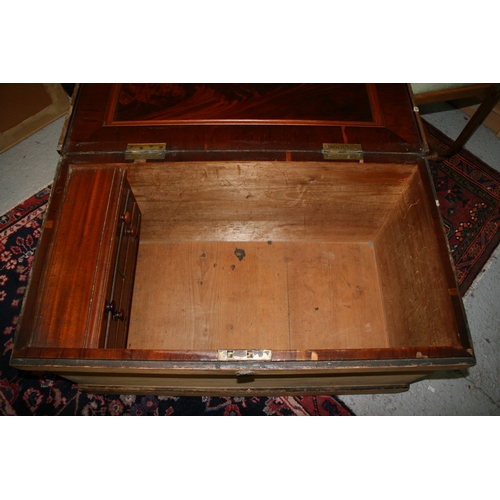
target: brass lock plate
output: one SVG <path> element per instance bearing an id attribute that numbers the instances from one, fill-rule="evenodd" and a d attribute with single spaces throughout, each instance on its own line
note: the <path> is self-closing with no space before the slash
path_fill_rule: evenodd
<path id="1" fill-rule="evenodd" d="M 272 358 L 272 350 L 264 349 L 260 350 L 218 350 L 218 354 L 217 359 L 220 361 L 270 361 Z"/>

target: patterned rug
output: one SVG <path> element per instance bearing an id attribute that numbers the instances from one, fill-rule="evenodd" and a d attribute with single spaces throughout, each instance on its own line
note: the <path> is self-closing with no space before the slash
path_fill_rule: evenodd
<path id="1" fill-rule="evenodd" d="M 113 395 L 96 395 L 80 392 L 75 384 L 51 374 L 20 371 L 8 366 L 13 344 L 13 335 L 18 321 L 27 282 L 38 240 L 50 190 L 46 188 L 0 218 L 0 372 L 0 415 L 215 415 L 354 415 L 351 410 L 336 396 L 286 397 L 185 397 Z M 461 294 L 466 291 L 500 240 L 500 175 L 468 152 L 464 151 L 441 164 L 430 164 L 459 280 Z M 445 148 L 451 141 L 429 125 L 437 141 Z"/>

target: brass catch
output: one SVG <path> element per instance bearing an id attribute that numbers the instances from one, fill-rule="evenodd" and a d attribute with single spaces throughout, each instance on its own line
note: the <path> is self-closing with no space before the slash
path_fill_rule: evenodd
<path id="1" fill-rule="evenodd" d="M 272 350 L 262 349 L 264 350 L 218 350 L 218 354 L 217 359 L 220 361 L 268 361 L 272 359 Z"/>
<path id="2" fill-rule="evenodd" d="M 157 160 L 161 160 L 165 159 L 166 153 L 166 143 L 156 143 L 150 144 L 144 143 L 146 144 L 128 144 L 125 153 L 125 160 L 149 160 L 153 159 Z"/>
<path id="3" fill-rule="evenodd" d="M 325 143 L 324 142 L 322 152 L 325 160 L 363 160 L 363 151 L 360 144 L 345 144 Z"/>

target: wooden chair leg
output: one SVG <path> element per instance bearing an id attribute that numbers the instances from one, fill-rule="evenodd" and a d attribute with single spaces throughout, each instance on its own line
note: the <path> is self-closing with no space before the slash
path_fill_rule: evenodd
<path id="1" fill-rule="evenodd" d="M 494 84 L 492 88 L 479 107 L 472 116 L 458 137 L 447 151 L 439 150 L 435 150 L 431 147 L 431 151 L 427 156 L 430 160 L 439 161 L 451 156 L 459 152 L 477 129 L 493 109 L 500 99 L 500 84 Z"/>

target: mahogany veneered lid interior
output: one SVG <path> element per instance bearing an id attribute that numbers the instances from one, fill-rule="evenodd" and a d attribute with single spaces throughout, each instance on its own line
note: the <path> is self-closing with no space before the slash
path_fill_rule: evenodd
<path id="1" fill-rule="evenodd" d="M 272 160 L 321 160 L 323 143 L 360 144 L 364 152 L 377 154 L 377 161 L 390 152 L 419 157 L 422 153 L 421 140 L 408 89 L 405 84 L 83 84 L 79 88 L 62 153 L 71 155 L 95 153 L 122 154 L 130 143 L 166 143 L 166 161 L 263 159 Z"/>

